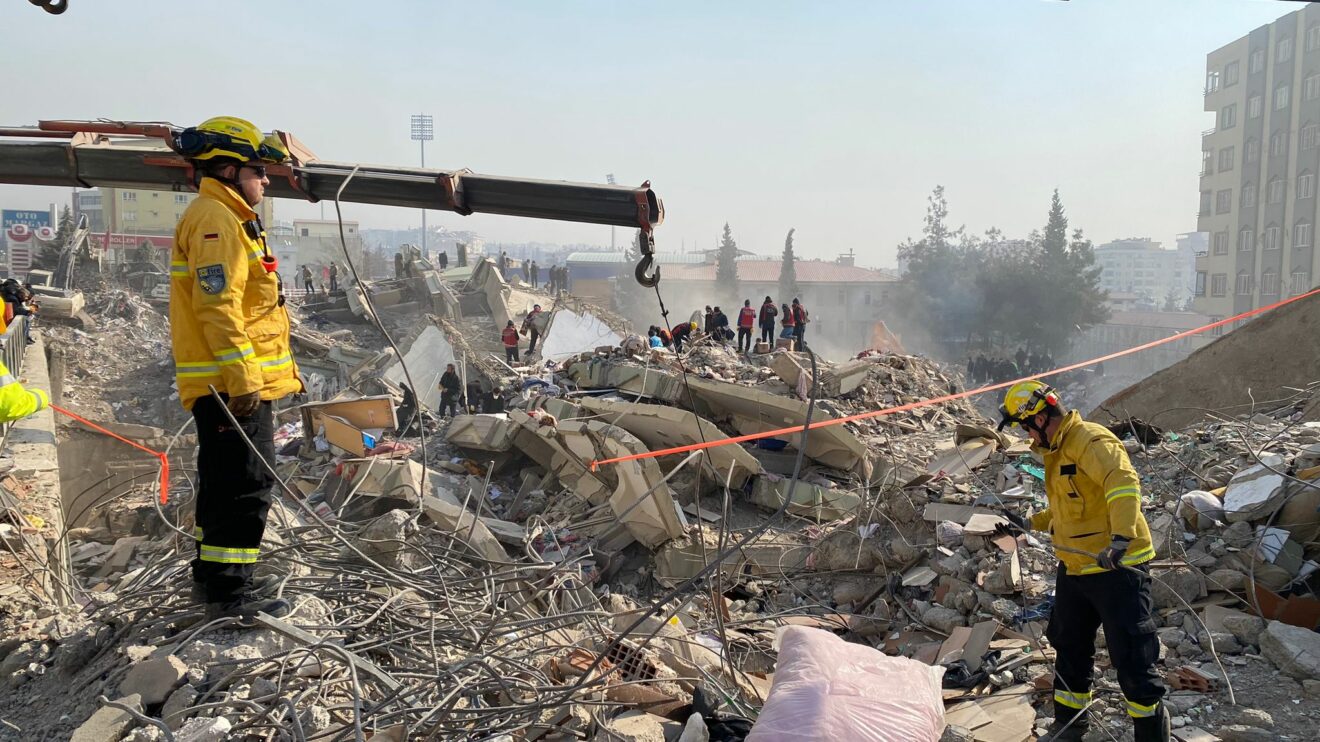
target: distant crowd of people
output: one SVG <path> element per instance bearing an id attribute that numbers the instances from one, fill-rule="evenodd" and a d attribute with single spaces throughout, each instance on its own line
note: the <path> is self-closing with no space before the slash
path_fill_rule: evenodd
<path id="1" fill-rule="evenodd" d="M 511 277 L 515 271 L 521 273 L 521 278 L 535 288 L 540 287 L 540 267 L 534 259 L 527 259 L 519 260 L 508 256 L 506 252 L 502 251 L 497 260 L 497 264 L 506 280 Z M 571 282 L 568 265 L 562 266 L 551 265 L 548 270 L 547 279 L 545 286 L 547 291 L 552 294 L 562 291 L 571 291 Z"/>
<path id="2" fill-rule="evenodd" d="M 737 350 L 742 353 L 751 353 L 753 346 L 753 329 L 760 329 L 759 339 L 768 344 L 774 344 L 777 322 L 780 328 L 777 337 L 794 340 L 794 346 L 799 349 L 805 347 L 806 326 L 811 322 L 808 310 L 798 298 L 777 307 L 771 296 L 766 296 L 761 306 L 755 309 L 746 298 L 733 323 L 720 307 L 707 305 L 703 310 L 694 310 L 689 321 L 678 325 L 672 333 L 654 324 L 648 330 L 648 341 L 651 347 L 662 347 L 681 352 L 684 345 L 692 342 L 694 333 L 700 332 L 713 341 L 727 346 L 736 340 Z"/>
<path id="3" fill-rule="evenodd" d="M 1055 367 L 1055 361 L 1049 353 L 1028 352 L 1025 348 L 1019 348 L 1015 354 L 1011 356 L 993 354 L 988 357 L 982 353 L 974 357 L 969 355 L 967 361 L 967 378 L 978 383 L 998 383 L 1050 370 Z"/>
<path id="4" fill-rule="evenodd" d="M 344 271 L 335 262 L 316 266 L 315 274 L 312 266 L 303 264 L 295 275 L 295 288 L 302 291 L 303 295 L 314 295 L 318 293 L 316 275 L 320 276 L 319 288 L 321 293 L 331 293 L 339 291 L 339 279 Z"/>

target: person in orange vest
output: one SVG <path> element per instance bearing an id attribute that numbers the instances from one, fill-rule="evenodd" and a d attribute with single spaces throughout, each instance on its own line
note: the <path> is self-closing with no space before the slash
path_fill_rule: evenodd
<path id="1" fill-rule="evenodd" d="M 501 338 L 503 343 L 506 355 L 506 363 L 511 365 L 520 361 L 518 343 L 519 333 L 510 319 L 502 332 Z"/>
<path id="2" fill-rule="evenodd" d="M 744 299 L 744 305 L 740 308 L 737 320 L 737 341 L 739 352 L 750 353 L 752 342 L 752 330 L 756 317 L 756 310 L 751 307 L 750 299 Z"/>
<path id="3" fill-rule="evenodd" d="M 782 327 L 780 339 L 789 339 L 795 337 L 795 322 L 794 313 L 787 303 L 782 305 L 783 310 L 781 323 Z"/>
<path id="4" fill-rule="evenodd" d="M 778 314 L 778 310 L 770 296 L 766 296 L 759 310 L 759 324 L 761 331 L 761 340 L 769 344 L 773 344 L 774 337 L 775 319 Z"/>

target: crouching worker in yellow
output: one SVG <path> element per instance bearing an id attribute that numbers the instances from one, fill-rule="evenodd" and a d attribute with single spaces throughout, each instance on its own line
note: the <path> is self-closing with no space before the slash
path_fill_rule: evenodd
<path id="1" fill-rule="evenodd" d="M 198 434 L 196 520 L 197 555 L 192 564 L 194 600 L 206 602 L 208 619 L 223 617 L 249 618 L 260 611 L 278 617 L 291 611 L 288 602 L 275 597 L 278 579 L 253 580 L 274 482 L 262 461 L 274 463 L 272 402 L 303 389 L 289 346 L 289 325 L 277 264 L 266 243 L 264 230 L 254 208 L 262 201 L 267 184 L 265 165 L 282 161 L 287 155 L 274 137 L 266 137 L 248 121 L 231 117 L 216 117 L 183 132 L 176 143 L 179 152 L 190 159 L 200 176 L 199 195 L 189 206 L 177 226 L 171 264 L 170 321 L 177 382 L 182 404 L 193 413 Z M 258 452 L 248 447 L 210 391 L 212 385 Z"/>

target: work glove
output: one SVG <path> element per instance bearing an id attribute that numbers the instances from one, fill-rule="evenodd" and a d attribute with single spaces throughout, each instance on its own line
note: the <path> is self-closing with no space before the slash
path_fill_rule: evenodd
<path id="1" fill-rule="evenodd" d="M 996 535 L 1006 535 L 1015 536 L 1027 533 L 1030 529 L 1029 521 L 1012 511 L 1004 510 L 999 514 L 1009 522 L 996 524 L 995 531 Z"/>
<path id="2" fill-rule="evenodd" d="M 1114 535 L 1109 546 L 1102 550 L 1097 556 L 1097 563 L 1103 568 L 1109 570 L 1119 569 L 1121 566 L 1121 560 L 1127 551 L 1129 544 L 1129 539 L 1118 535 Z"/>

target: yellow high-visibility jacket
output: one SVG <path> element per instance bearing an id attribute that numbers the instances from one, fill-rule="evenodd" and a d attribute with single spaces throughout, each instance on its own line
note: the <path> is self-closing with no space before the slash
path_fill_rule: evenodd
<path id="1" fill-rule="evenodd" d="M 49 406 L 49 397 L 45 391 L 38 389 L 28 390 L 12 375 L 3 362 L 0 362 L 0 423 L 5 423 L 26 417 Z M 17 339 L 22 343 L 22 338 Z"/>
<path id="2" fill-rule="evenodd" d="M 238 193 L 215 179 L 203 178 L 198 197 L 188 207 L 176 229 L 171 265 L 170 321 L 177 382 L 183 407 L 190 409 L 197 398 L 209 394 L 208 384 L 234 397 L 259 391 L 262 400 L 275 400 L 303 389 L 290 349 L 288 313 L 279 302 L 278 276 L 265 270 L 260 261 L 263 254 L 261 243 L 246 232 L 243 223 L 257 218 L 255 213 Z"/>
<path id="3" fill-rule="evenodd" d="M 1102 426 L 1082 420 L 1075 409 L 1063 418 L 1049 449 L 1032 448 L 1043 456 L 1048 509 L 1031 516 L 1032 529 L 1050 531 L 1054 545 L 1097 554 L 1109 545 L 1113 534 L 1125 537 L 1131 541 L 1121 563 L 1128 565 L 1142 564 L 1155 557 L 1148 525 L 1141 511 L 1140 479 L 1131 464 L 1123 445 L 1114 434 Z M 1056 549 L 1057 556 L 1066 566 L 1069 574 L 1088 574 L 1106 571 L 1091 558 Z"/>

